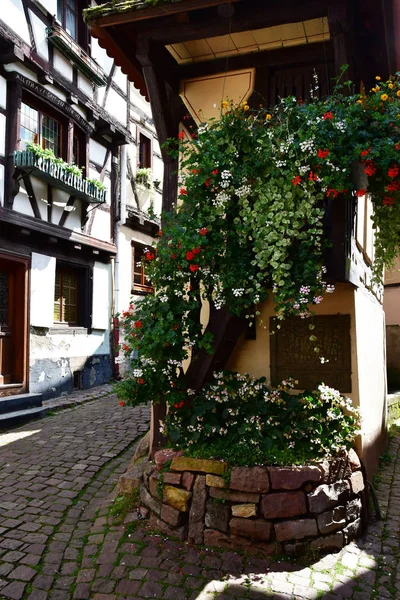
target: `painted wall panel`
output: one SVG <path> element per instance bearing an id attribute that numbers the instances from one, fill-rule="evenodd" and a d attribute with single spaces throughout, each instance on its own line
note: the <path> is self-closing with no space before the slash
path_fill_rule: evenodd
<path id="1" fill-rule="evenodd" d="M 86 77 L 78 72 L 78 86 L 80 90 L 90 98 L 94 97 L 93 96 L 93 85 L 91 81 Z"/>
<path id="2" fill-rule="evenodd" d="M 68 216 L 64 226 L 68 229 L 79 232 L 81 232 L 81 224 L 82 204 L 80 200 L 75 200 L 74 208 L 75 210 L 70 212 Z"/>
<path id="3" fill-rule="evenodd" d="M 93 139 L 90 139 L 89 146 L 89 160 L 99 166 L 103 166 L 106 154 L 106 148 Z"/>
<path id="4" fill-rule="evenodd" d="M 124 125 L 126 125 L 127 121 L 127 105 L 125 100 L 114 90 L 110 88 L 107 98 L 105 108 L 109 113 L 111 115 Z"/>
<path id="5" fill-rule="evenodd" d="M 33 251 L 31 259 L 31 272 L 30 277 L 31 291 L 30 314 L 30 322 L 32 326 L 43 327 L 50 327 L 53 325 L 54 309 L 54 291 L 55 281 L 56 259 L 52 257 L 35 253 Z"/>
<path id="6" fill-rule="evenodd" d="M 16 196 L 14 200 L 13 209 L 16 211 L 29 216 L 35 216 L 32 209 L 27 195 L 23 185 L 20 184 L 20 191 Z"/>
<path id="7" fill-rule="evenodd" d="M 73 75 L 73 69 L 71 63 L 56 49 L 54 49 L 54 67 L 63 76 L 70 81 L 72 81 Z"/>
<path id="8" fill-rule="evenodd" d="M 29 15 L 31 23 L 37 52 L 46 60 L 49 60 L 48 44 L 46 32 L 46 26 L 44 22 L 40 19 L 29 9 Z"/>
<path id="9" fill-rule="evenodd" d="M 46 84 L 43 87 L 56 96 L 65 102 L 67 101 L 67 95 L 57 88 L 55 86 Z"/>
<path id="10" fill-rule="evenodd" d="M 1 19 L 26 43 L 30 45 L 30 39 L 29 32 L 22 4 L 22 0 L 2 0 L 1 5 Z"/>
<path id="11" fill-rule="evenodd" d="M 13 72 L 17 72 L 19 73 L 26 77 L 30 78 L 33 82 L 38 82 L 38 78 L 36 74 L 32 71 L 20 63 L 14 63 L 5 65 L 4 66 L 5 71 L 15 73 Z"/>
<path id="12" fill-rule="evenodd" d="M 105 50 L 99 46 L 97 38 L 91 38 L 91 55 L 98 63 L 103 69 L 108 76 L 112 68 L 113 60 L 107 54 Z"/>
<path id="13" fill-rule="evenodd" d="M 110 217 L 109 213 L 97 210 L 95 214 L 91 232 L 91 236 L 98 239 L 105 241 L 110 241 L 110 233 L 111 235 L 110 227 Z"/>
<path id="14" fill-rule="evenodd" d="M 3 157 L 5 154 L 5 145 L 6 125 L 6 119 L 5 115 L 0 114 L 0 153 Z"/>
<path id="15" fill-rule="evenodd" d="M 127 76 L 122 72 L 120 67 L 116 66 L 114 73 L 113 80 L 113 81 L 126 95 L 127 85 Z"/>
<path id="16" fill-rule="evenodd" d="M 0 107 L 5 108 L 7 107 L 7 82 L 5 78 L 1 76 L 0 77 Z"/>
<path id="17" fill-rule="evenodd" d="M 49 12 L 49 14 L 53 16 L 57 14 L 57 0 L 35 0 L 36 4 L 40 5 Z"/>
<path id="18" fill-rule="evenodd" d="M 111 270 L 109 265 L 103 263 L 95 262 L 93 270 L 93 294 L 92 317 L 92 327 L 95 329 L 108 329 L 110 325 L 111 296 Z"/>
<path id="19" fill-rule="evenodd" d="M 141 95 L 139 90 L 135 87 L 133 83 L 131 83 L 131 89 L 130 87 L 131 95 L 131 101 L 136 107 L 140 109 L 146 114 L 150 116 L 151 114 L 150 106 L 146 99 Z"/>

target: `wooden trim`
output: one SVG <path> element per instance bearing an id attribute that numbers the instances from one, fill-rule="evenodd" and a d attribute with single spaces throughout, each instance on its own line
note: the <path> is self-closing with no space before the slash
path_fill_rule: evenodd
<path id="1" fill-rule="evenodd" d="M 149 160 L 150 164 L 149 167 L 142 167 L 145 168 L 153 168 L 153 136 L 143 128 L 139 125 L 136 125 L 136 134 L 137 156 L 137 168 L 143 168 L 139 166 L 140 143 L 140 135 L 142 135 L 149 140 L 150 144 L 149 156 Z"/>
<path id="2" fill-rule="evenodd" d="M 31 217 L 15 211 L 0 207 L 0 222 L 12 224 L 28 230 L 64 240 L 70 241 L 72 243 L 79 244 L 100 250 L 111 255 L 115 255 L 117 250 L 115 244 L 103 241 L 59 226 L 51 223 Z"/>
<path id="3" fill-rule="evenodd" d="M 74 206 L 75 198 L 75 197 L 71 195 L 68 200 L 66 205 L 61 215 L 58 225 L 61 227 L 63 227 L 70 213 L 65 209 L 68 207 Z"/>
<path id="4" fill-rule="evenodd" d="M 32 210 L 36 219 L 41 219 L 41 214 L 38 205 L 35 193 L 34 192 L 31 180 L 29 174 L 25 174 L 24 173 L 23 180 L 26 190 L 30 203 Z"/>
<path id="5" fill-rule="evenodd" d="M 52 218 L 53 198 L 52 187 L 49 183 L 47 186 L 47 219 L 50 224 L 52 222 Z"/>
<path id="6" fill-rule="evenodd" d="M 19 190 L 19 184 L 14 178 L 14 151 L 16 150 L 19 137 L 20 121 L 20 110 L 22 98 L 22 87 L 20 81 L 7 81 L 7 104 L 8 112 L 6 136 L 6 157 L 4 203 L 5 207 L 12 208 L 15 197 Z"/>

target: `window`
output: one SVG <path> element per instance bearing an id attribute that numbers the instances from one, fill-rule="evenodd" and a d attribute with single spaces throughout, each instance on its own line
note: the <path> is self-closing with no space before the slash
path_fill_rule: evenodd
<path id="1" fill-rule="evenodd" d="M 144 255 L 145 247 L 139 244 L 132 244 L 132 293 L 141 293 L 141 294 L 153 292 L 153 288 L 150 281 L 147 277 L 145 273 L 144 266 L 145 262 L 143 259 Z"/>
<path id="2" fill-rule="evenodd" d="M 79 281 L 78 273 L 72 269 L 58 268 L 56 270 L 54 301 L 54 322 L 58 323 L 62 323 L 70 325 L 78 325 L 78 301 Z"/>
<path id="3" fill-rule="evenodd" d="M 151 163 L 151 139 L 139 131 L 139 144 L 138 168 L 151 168 L 152 164 Z"/>
<path id="4" fill-rule="evenodd" d="M 58 0 L 57 5 L 57 15 L 58 19 L 67 33 L 77 42 L 78 35 L 77 37 L 78 30 L 78 0 Z"/>
<path id="5" fill-rule="evenodd" d="M 56 156 L 60 156 L 61 152 L 61 123 L 47 114 L 25 103 L 21 103 L 20 136 L 22 149 L 25 149 L 27 143 L 30 142 L 41 145 L 45 149 L 49 149 L 53 151 Z"/>

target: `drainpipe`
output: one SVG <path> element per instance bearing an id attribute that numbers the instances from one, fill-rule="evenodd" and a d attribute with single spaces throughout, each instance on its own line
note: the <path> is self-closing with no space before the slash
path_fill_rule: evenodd
<path id="1" fill-rule="evenodd" d="M 116 224 L 115 236 L 117 248 L 117 253 L 115 261 L 114 274 L 114 314 L 119 311 L 120 289 L 120 271 L 121 249 L 121 245 L 123 242 L 122 236 L 120 234 L 120 228 L 126 223 L 126 188 L 127 166 L 127 145 L 121 145 L 120 172 L 120 216 L 119 220 Z M 115 351 L 114 356 L 117 357 L 119 353 L 117 349 L 119 341 L 119 319 L 114 316 L 114 337 Z M 114 363 L 114 377 L 118 379 L 119 377 L 119 367 L 118 363 Z"/>

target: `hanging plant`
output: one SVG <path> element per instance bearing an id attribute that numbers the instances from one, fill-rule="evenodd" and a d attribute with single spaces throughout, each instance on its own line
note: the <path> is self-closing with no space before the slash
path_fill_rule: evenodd
<path id="1" fill-rule="evenodd" d="M 204 332 L 199 320 L 201 302 L 208 301 L 216 310 L 226 306 L 232 314 L 251 317 L 255 305 L 267 298 L 267 289 L 272 289 L 278 317 L 293 315 L 307 316 L 333 288 L 325 279 L 323 255 L 326 244 L 323 225 L 325 197 L 335 201 L 340 194 L 352 200 L 369 193 L 373 206 L 373 222 L 376 234 L 374 277 L 380 283 L 383 267 L 389 267 L 400 251 L 400 183 L 399 166 L 400 80 L 397 76 L 378 83 L 368 96 L 347 95 L 347 86 L 337 86 L 333 96 L 304 103 L 292 97 L 283 99 L 271 110 L 252 110 L 246 102 L 239 106 L 222 101 L 220 118 L 201 125 L 196 136 L 188 141 L 182 133 L 168 144 L 169 153 L 181 159 L 182 176 L 177 209 L 163 216 L 163 228 L 156 248 L 148 248 L 145 254 L 146 271 L 156 291 L 121 316 L 126 343 L 124 352 L 132 363 L 132 376 L 119 385 L 119 394 L 134 404 L 164 398 L 173 407 L 179 407 L 191 392 L 185 388 L 181 365 L 193 350 L 211 349 L 211 335 Z M 366 181 L 363 188 L 354 180 L 354 167 L 359 164 Z"/>

